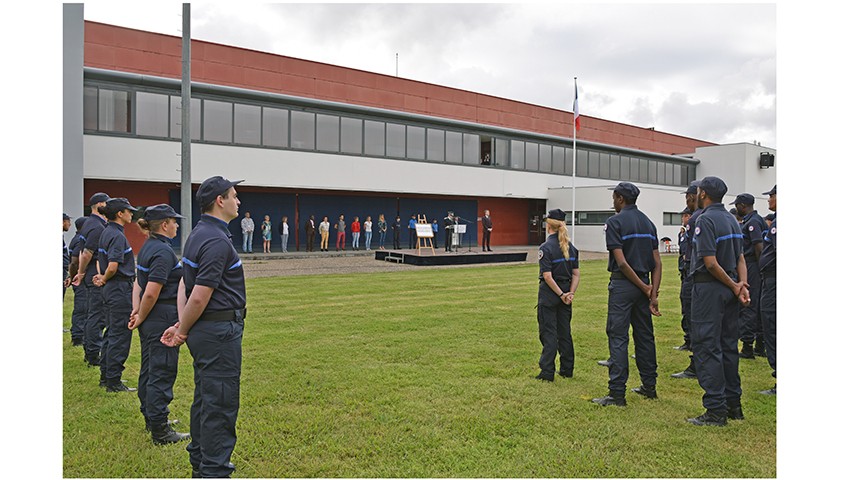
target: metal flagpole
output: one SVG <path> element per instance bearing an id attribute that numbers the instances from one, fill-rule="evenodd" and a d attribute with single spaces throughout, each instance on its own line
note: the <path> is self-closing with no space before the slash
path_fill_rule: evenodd
<path id="1" fill-rule="evenodd" d="M 181 210 L 181 214 L 185 217 L 180 228 L 182 253 L 187 239 L 192 229 L 192 221 L 191 150 L 190 106 L 191 94 L 190 71 L 191 50 L 190 17 L 190 3 L 183 3 L 182 51 L 181 114 Z"/>
<path id="2" fill-rule="evenodd" d="M 571 224 L 571 240 L 575 245 L 576 207 L 576 178 L 577 156 L 577 131 L 576 124 L 578 113 L 578 101 L 576 81 L 577 77 L 574 77 L 575 89 L 574 110 L 573 133 L 573 164 L 572 187 L 572 216 L 570 224 Z"/>

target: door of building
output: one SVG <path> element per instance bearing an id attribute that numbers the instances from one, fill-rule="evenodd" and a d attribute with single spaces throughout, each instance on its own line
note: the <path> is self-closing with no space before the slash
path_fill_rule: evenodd
<path id="1" fill-rule="evenodd" d="M 543 219 L 546 212 L 546 200 L 542 199 L 530 199 L 528 208 L 529 216 L 528 224 L 529 234 L 529 245 L 540 245 L 546 240 L 545 229 Z"/>

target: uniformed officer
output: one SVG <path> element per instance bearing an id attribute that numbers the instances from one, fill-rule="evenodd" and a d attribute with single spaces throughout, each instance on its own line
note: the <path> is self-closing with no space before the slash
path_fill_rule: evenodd
<path id="1" fill-rule="evenodd" d="M 661 316 L 658 307 L 658 294 L 662 271 L 656 227 L 645 214 L 638 209 L 636 203 L 640 190 L 629 182 L 620 182 L 613 190 L 613 205 L 617 214 L 608 219 L 605 226 L 606 244 L 610 254 L 608 265 L 610 275 L 607 323 L 606 329 L 610 351 L 609 370 L 609 395 L 591 400 L 603 406 L 613 405 L 626 406 L 625 391 L 629 372 L 628 357 L 629 329 L 631 324 L 635 345 L 635 358 L 641 379 L 642 385 L 631 390 L 649 399 L 657 399 L 656 388 L 657 369 L 652 319 L 651 315 Z"/>
<path id="2" fill-rule="evenodd" d="M 110 197 L 106 193 L 98 192 L 91 196 L 89 200 L 91 212 L 84 224 L 80 236 L 79 270 L 72 283 L 77 286 L 83 284 L 86 291 L 87 303 L 86 309 L 87 315 L 84 328 L 84 335 L 85 361 L 89 367 L 101 366 L 100 358 L 103 345 L 103 330 L 105 326 L 105 309 L 101 288 L 93 284 L 93 278 L 97 273 L 97 262 L 93 256 L 98 252 L 100 236 L 106 225 L 107 221 L 101 211 Z M 105 379 L 100 377 L 100 386 L 105 387 Z"/>
<path id="3" fill-rule="evenodd" d="M 188 439 L 191 435 L 175 432 L 168 421 L 169 411 L 168 405 L 173 398 L 173 387 L 178 371 L 179 347 L 169 347 L 159 342 L 166 329 L 178 322 L 177 301 L 178 285 L 182 277 L 182 265 L 178 260 L 170 243 L 177 233 L 179 225 L 177 219 L 184 218 L 169 205 L 159 204 L 147 208 L 137 224 L 149 237 L 139 252 L 137 262 L 137 276 L 133 291 L 132 310 L 128 326 L 130 330 L 137 328 L 140 334 L 141 354 L 141 364 L 138 385 L 138 396 L 140 400 L 140 409 L 145 419 L 147 430 L 151 432 L 152 442 L 156 444 L 166 444 Z"/>
<path id="4" fill-rule="evenodd" d="M 393 249 L 401 249 L 400 242 L 401 225 L 401 221 L 400 216 L 396 216 L 395 220 L 392 225 L 393 233 Z"/>
<path id="5" fill-rule="evenodd" d="M 71 346 L 80 346 L 84 345 L 84 329 L 86 316 L 87 300 L 84 281 L 77 285 L 72 285 L 74 293 L 74 304 L 71 319 Z M 76 233 L 68 245 L 70 253 L 70 263 L 68 270 L 67 281 L 70 282 L 75 277 L 79 270 L 79 255 L 83 243 L 80 237 L 82 229 L 87 218 L 85 216 L 76 218 L 75 223 Z"/>
<path id="6" fill-rule="evenodd" d="M 179 302 L 186 302 L 180 309 L 179 322 L 165 331 L 160 340 L 166 345 L 174 347 L 186 342 L 193 358 L 195 388 L 190 427 L 191 441 L 187 447 L 194 476 L 209 477 L 227 477 L 235 470 L 230 460 L 236 441 L 236 422 L 239 409 L 243 327 L 246 314 L 246 294 L 243 267 L 232 241 L 227 224 L 238 216 L 239 200 L 234 186 L 242 181 L 229 181 L 219 175 L 204 180 L 195 195 L 203 214 L 186 241 L 183 254 L 183 279 L 180 285 Z"/>
<path id="7" fill-rule="evenodd" d="M 102 288 L 102 295 L 106 310 L 106 323 L 101 366 L 101 379 L 104 379 L 106 392 L 126 392 L 137 391 L 122 383 L 122 372 L 131 347 L 132 331 L 127 328 L 132 308 L 132 290 L 135 277 L 135 261 L 133 251 L 124 233 L 125 226 L 132 222 L 133 213 L 137 210 L 126 198 L 112 198 L 107 201 L 104 213 L 109 222 L 100 236 L 98 254 L 98 268 L 101 273 L 94 276 L 93 284 Z"/>
<path id="8" fill-rule="evenodd" d="M 686 247 L 683 264 L 684 270 L 680 291 L 680 297 L 682 317 L 682 325 L 685 336 L 684 345 L 690 353 L 689 358 L 689 366 L 682 371 L 672 374 L 671 377 L 681 379 L 696 378 L 696 374 L 690 330 L 691 322 L 693 277 L 691 273 L 691 262 L 694 252 L 694 244 L 693 240 L 696 221 L 702 211 L 697 204 L 698 181 L 692 181 L 684 193 L 686 202 L 686 208 L 692 212 L 687 222 L 683 242 Z M 677 349 L 682 350 L 682 345 Z"/>
<path id="9" fill-rule="evenodd" d="M 746 281 L 746 266 L 742 251 L 742 237 L 738 223 L 725 209 L 722 199 L 727 191 L 727 185 L 718 177 L 708 176 L 700 180 L 697 199 L 702 212 L 697 219 L 694 234 L 694 253 L 690 270 L 694 276 L 691 326 L 691 336 L 698 380 L 704 391 L 702 402 L 707 412 L 686 421 L 699 426 L 724 426 L 728 418 L 738 420 L 744 419 L 740 403 L 741 393 L 740 379 L 738 371 L 738 323 L 741 304 L 749 304 L 749 294 Z"/>
<path id="10" fill-rule="evenodd" d="M 539 361 L 540 372 L 536 380 L 553 381 L 555 376 L 555 359 L 558 351 L 559 357 L 559 375 L 566 378 L 573 377 L 574 359 L 574 348 L 571 333 L 572 302 L 579 283 L 578 250 L 570 242 L 565 222 L 566 215 L 562 210 L 556 209 L 548 212 L 546 224 L 547 240 L 539 247 L 539 264 L 540 268 L 537 313 L 539 330 L 539 338 L 543 348 Z"/>
<path id="11" fill-rule="evenodd" d="M 690 249 L 687 234 L 688 222 L 692 214 L 692 210 L 686 207 L 681 213 L 682 223 L 678 237 L 679 252 L 678 259 L 678 267 L 681 285 L 684 286 L 684 280 L 687 275 L 687 263 L 688 253 Z M 688 319 L 686 296 L 680 288 L 681 322 L 680 324 L 683 332 L 683 344 L 674 348 L 681 351 L 686 351 L 690 350 Z"/>
<path id="12" fill-rule="evenodd" d="M 739 353 L 740 358 L 754 359 L 753 343 L 759 355 L 764 355 L 763 331 L 759 311 L 761 283 L 758 261 L 761 255 L 765 222 L 754 208 L 754 196 L 747 193 L 742 193 L 732 202 L 742 219 L 741 226 L 741 232 L 743 236 L 743 253 L 747 268 L 747 281 L 749 285 L 750 305 L 741 308 L 739 325 L 742 347 Z"/>
<path id="13" fill-rule="evenodd" d="M 777 243 L 776 239 L 777 231 L 776 218 L 773 219 L 768 231 L 763 239 L 763 246 L 759 261 L 759 269 L 762 279 L 762 285 L 760 303 L 760 315 L 762 320 L 767 359 L 773 371 L 772 376 L 776 378 L 776 318 L 777 314 L 776 303 L 776 257 Z M 763 194 L 769 195 L 768 204 L 770 210 L 776 212 L 776 185 L 769 191 Z M 770 389 L 762 391 L 761 394 L 775 395 L 777 386 L 775 385 Z"/>

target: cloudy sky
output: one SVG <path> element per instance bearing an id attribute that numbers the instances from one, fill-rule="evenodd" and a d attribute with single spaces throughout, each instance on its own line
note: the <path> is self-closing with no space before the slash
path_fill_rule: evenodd
<path id="1" fill-rule="evenodd" d="M 768 147 L 776 147 L 776 10 L 773 4 L 646 4 L 553 4 L 234 4 L 193 3 L 192 10 L 192 38 L 392 75 L 397 71 L 403 77 L 571 111 L 574 75 L 578 77 L 580 113 L 720 143 L 757 141 Z M 181 3 L 168 3 L 142 9 L 122 7 L 115 2 L 85 4 L 85 19 L 175 35 L 181 31 Z"/>

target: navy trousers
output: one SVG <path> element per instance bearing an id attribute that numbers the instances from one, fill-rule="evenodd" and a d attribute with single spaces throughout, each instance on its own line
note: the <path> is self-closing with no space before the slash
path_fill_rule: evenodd
<path id="1" fill-rule="evenodd" d="M 103 330 L 105 327 L 105 307 L 102 294 L 102 288 L 94 286 L 93 284 L 86 284 L 85 286 L 87 301 L 87 317 L 85 321 L 84 337 L 83 341 L 85 346 L 85 358 L 90 362 L 99 363 L 104 340 L 103 335 Z"/>
<path id="2" fill-rule="evenodd" d="M 740 303 L 728 287 L 718 281 L 694 282 L 691 327 L 695 367 L 699 383 L 705 392 L 702 401 L 704 407 L 708 410 L 725 413 L 727 406 L 739 404 L 742 392 L 738 368 L 738 326 L 740 311 Z"/>
<path id="3" fill-rule="evenodd" d="M 555 363 L 557 352 L 559 355 L 559 373 L 568 376 L 573 375 L 574 363 L 574 348 L 571 332 L 572 306 L 564 304 L 559 297 L 553 293 L 546 283 L 542 282 L 539 288 L 539 294 L 537 310 L 539 333 L 539 339 L 542 345 L 542 350 L 539 362 L 541 374 L 547 378 L 553 378 L 555 374 Z M 570 284 L 558 284 L 564 292 L 570 291 Z"/>
<path id="4" fill-rule="evenodd" d="M 236 441 L 235 427 L 239 409 L 243 324 L 243 319 L 235 321 L 198 321 L 191 329 L 186 342 L 193 358 L 195 390 L 193 403 L 191 407 L 190 442 L 187 447 L 192 467 L 203 477 L 226 477 L 234 471 L 234 466 L 230 461 Z"/>
<path id="5" fill-rule="evenodd" d="M 159 425 L 164 423 L 168 420 L 169 412 L 168 406 L 173 398 L 173 387 L 178 370 L 179 347 L 169 347 L 161 343 L 160 339 L 164 331 L 178 321 L 177 306 L 173 305 L 156 304 L 144 321 L 138 328 L 140 337 L 141 351 L 141 364 L 138 383 L 138 397 L 140 401 L 140 410 L 148 424 Z"/>
<path id="6" fill-rule="evenodd" d="M 776 275 L 764 275 L 760 303 L 760 309 L 764 332 L 764 339 L 768 362 L 773 370 L 773 376 L 776 377 Z"/>
<path id="7" fill-rule="evenodd" d="M 128 357 L 131 345 L 132 331 L 128 329 L 129 318 L 132 310 L 132 296 L 133 281 L 113 278 L 102 287 L 104 300 L 106 307 L 107 319 L 106 332 L 103 344 L 103 359 L 101 367 L 106 384 L 114 387 L 120 383 L 125 362 Z"/>
<path id="8" fill-rule="evenodd" d="M 72 286 L 74 294 L 74 303 L 71 320 L 71 327 L 70 331 L 72 340 L 82 341 L 84 346 L 84 329 L 87 313 L 87 292 L 84 282 L 81 282 L 79 286 Z"/>
<path id="9" fill-rule="evenodd" d="M 747 281 L 750 285 L 749 290 L 751 302 L 749 306 L 744 307 L 740 306 L 740 320 L 739 324 L 741 341 L 748 343 L 763 339 L 763 331 L 760 313 L 760 302 L 762 283 L 758 263 L 757 261 L 746 261 L 747 273 Z"/>
<path id="10" fill-rule="evenodd" d="M 649 299 L 643 292 L 626 279 L 611 279 L 609 285 L 608 310 L 606 331 L 608 338 L 610 356 L 609 377 L 609 390 L 613 397 L 624 397 L 629 373 L 628 347 L 630 326 L 632 326 L 633 337 L 635 345 L 635 358 L 642 384 L 648 386 L 656 386 L 657 368 L 652 318 L 649 308 Z"/>
<path id="11" fill-rule="evenodd" d="M 687 275 L 682 279 L 680 293 L 681 312 L 682 316 L 681 322 L 681 326 L 683 333 L 684 342 L 691 346 L 690 329 L 690 323 L 692 299 L 693 275 Z"/>

